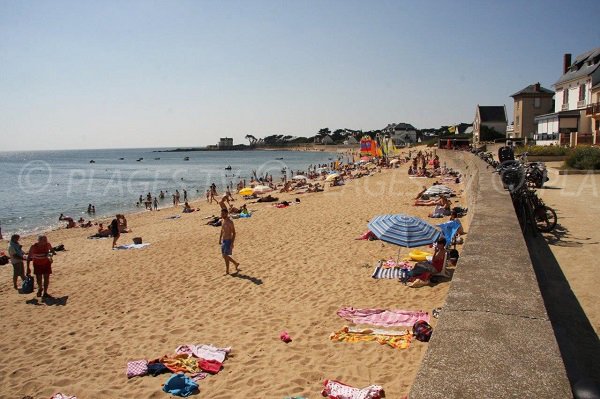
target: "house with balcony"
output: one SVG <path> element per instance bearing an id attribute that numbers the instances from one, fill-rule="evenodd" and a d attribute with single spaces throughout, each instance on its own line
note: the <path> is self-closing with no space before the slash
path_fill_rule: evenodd
<path id="1" fill-rule="evenodd" d="M 416 128 L 412 125 L 408 123 L 391 123 L 386 126 L 382 131 L 383 135 L 388 135 L 393 142 L 395 146 L 403 147 L 409 144 L 417 143 L 417 133 Z"/>
<path id="2" fill-rule="evenodd" d="M 508 125 L 505 106 L 485 106 L 477 105 L 475 117 L 473 124 L 473 141 L 476 143 L 493 140 L 501 136 L 506 137 L 507 125 Z"/>
<path id="3" fill-rule="evenodd" d="M 535 120 L 536 124 L 536 140 L 541 142 L 543 138 L 553 137 L 561 145 L 575 146 L 582 144 L 593 144 L 600 143 L 600 136 L 595 124 L 595 110 L 592 92 L 600 83 L 600 47 L 577 56 L 571 63 L 571 54 L 565 54 L 563 60 L 563 74 L 554 85 L 555 91 L 555 101 L 554 112 L 537 116 Z"/>
<path id="4" fill-rule="evenodd" d="M 591 118 L 591 123 L 593 135 L 595 140 L 593 144 L 600 144 L 600 83 L 596 83 L 592 88 L 591 93 L 591 102 L 586 109 L 586 117 Z"/>
<path id="5" fill-rule="evenodd" d="M 537 82 L 526 87 L 511 95 L 514 100 L 514 117 L 512 127 L 512 131 L 507 130 L 507 137 L 516 138 L 522 138 L 533 139 L 534 135 L 537 131 L 537 126 L 535 121 L 535 117 L 553 112 L 554 110 L 554 105 L 553 101 L 554 93 L 553 91 L 543 87 Z"/>

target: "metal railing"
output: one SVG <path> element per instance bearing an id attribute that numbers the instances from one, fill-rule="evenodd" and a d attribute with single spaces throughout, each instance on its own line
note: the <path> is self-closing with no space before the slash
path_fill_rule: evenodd
<path id="1" fill-rule="evenodd" d="M 586 109 L 586 116 L 591 116 L 596 114 L 600 114 L 600 102 L 596 102 L 598 103 L 593 103 L 588 105 Z"/>

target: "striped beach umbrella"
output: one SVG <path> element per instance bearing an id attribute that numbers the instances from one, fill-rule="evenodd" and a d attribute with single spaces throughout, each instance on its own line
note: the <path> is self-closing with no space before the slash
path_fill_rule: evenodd
<path id="1" fill-rule="evenodd" d="M 368 224 L 369 230 L 373 232 L 380 240 L 390 243 L 409 248 L 417 247 L 431 244 L 437 240 L 441 232 L 430 224 L 419 218 L 402 214 L 396 214 L 394 215 L 381 215 L 376 217 Z"/>

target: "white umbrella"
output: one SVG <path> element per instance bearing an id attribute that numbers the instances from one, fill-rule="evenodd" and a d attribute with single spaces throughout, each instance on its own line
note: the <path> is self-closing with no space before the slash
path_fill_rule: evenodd
<path id="1" fill-rule="evenodd" d="M 388 163 L 393 164 L 400 162 L 399 159 L 393 159 Z"/>
<path id="2" fill-rule="evenodd" d="M 324 180 L 327 181 L 328 181 L 328 182 L 333 180 L 338 177 L 339 177 L 339 174 L 335 173 L 328 175 L 326 179 Z"/>

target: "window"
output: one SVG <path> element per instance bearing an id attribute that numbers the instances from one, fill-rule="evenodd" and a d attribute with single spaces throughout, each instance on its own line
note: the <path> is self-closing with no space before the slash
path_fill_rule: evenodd
<path id="1" fill-rule="evenodd" d="M 536 97 L 534 99 L 534 108 L 540 108 L 541 104 L 541 99 L 542 98 Z"/>
<path id="2" fill-rule="evenodd" d="M 518 129 L 519 128 L 519 124 L 520 120 L 519 116 L 516 116 L 515 121 L 515 125 Z"/>
<path id="3" fill-rule="evenodd" d="M 585 97 L 586 88 L 585 84 L 581 84 L 579 87 L 579 101 L 584 101 L 586 96 Z"/>
<path id="4" fill-rule="evenodd" d="M 520 102 L 518 101 L 516 102 L 515 103 L 515 109 L 518 110 L 519 108 L 519 106 Z"/>
<path id="5" fill-rule="evenodd" d="M 569 92 L 568 88 L 565 88 L 563 91 L 563 104 L 568 104 L 569 100 Z"/>

